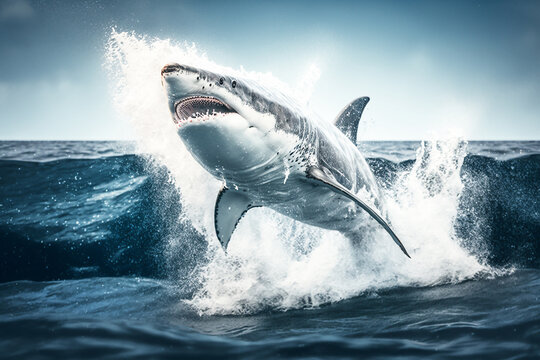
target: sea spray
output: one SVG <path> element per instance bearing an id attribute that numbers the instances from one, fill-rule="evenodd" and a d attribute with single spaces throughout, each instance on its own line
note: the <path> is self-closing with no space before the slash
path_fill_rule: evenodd
<path id="1" fill-rule="evenodd" d="M 462 246 L 453 228 L 462 187 L 459 175 L 466 150 L 466 143 L 458 139 L 436 140 L 421 145 L 413 168 L 399 173 L 398 180 L 385 192 L 389 219 L 413 257 L 406 259 L 384 231 L 375 227 L 360 246 L 354 246 L 341 234 L 298 223 L 269 209 L 253 209 L 243 218 L 233 236 L 227 254 L 222 251 L 213 230 L 213 209 L 220 182 L 207 173 L 192 157 L 176 134 L 168 110 L 159 75 L 162 66 L 172 61 L 235 74 L 241 73 L 243 77 L 270 82 L 284 93 L 292 93 L 288 87 L 270 75 L 223 68 L 212 62 L 193 45 L 175 44 L 168 40 L 152 39 L 131 34 L 112 32 L 106 57 L 115 82 L 115 102 L 120 112 L 129 119 L 138 135 L 138 146 L 156 162 L 166 166 L 181 194 L 182 220 L 189 222 L 208 245 L 197 259 L 195 270 L 189 274 L 193 288 L 192 297 L 184 300 L 202 314 L 246 314 L 268 309 L 287 309 L 331 303 L 367 292 L 398 286 L 422 286 L 461 281 L 487 269 Z M 176 235 L 184 240 L 171 239 L 171 246 L 187 246 L 198 238 L 187 233 Z"/>
<path id="2" fill-rule="evenodd" d="M 411 169 L 400 173 L 396 182 L 386 193 L 388 213 L 391 222 L 411 251 L 412 261 L 403 262 L 393 254 L 383 251 L 383 244 L 379 244 L 380 236 L 372 245 L 370 251 L 371 259 L 378 259 L 381 267 L 399 277 L 398 285 L 430 285 L 453 281 L 462 281 L 486 269 L 460 244 L 460 239 L 455 235 L 454 226 L 463 185 L 460 176 L 460 172 L 466 153 L 467 143 L 459 138 L 449 138 L 422 142 L 416 153 L 416 159 Z"/>

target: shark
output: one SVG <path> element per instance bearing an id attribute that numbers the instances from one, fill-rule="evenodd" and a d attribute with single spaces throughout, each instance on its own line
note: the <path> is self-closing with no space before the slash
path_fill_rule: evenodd
<path id="1" fill-rule="evenodd" d="M 290 96 L 277 89 L 248 77 L 212 71 L 185 64 L 169 63 L 161 68 L 161 79 L 174 125 L 179 137 L 199 164 L 223 184 L 216 198 L 214 210 L 214 225 L 217 238 L 226 251 L 236 227 L 249 210 L 258 207 L 266 207 L 293 219 L 317 227 L 338 231 L 355 243 L 364 241 L 370 228 L 381 225 L 406 256 L 410 257 L 405 247 L 386 220 L 384 200 L 370 167 L 356 145 L 358 124 L 369 97 L 361 97 L 347 104 L 332 123 L 314 116 Z"/>

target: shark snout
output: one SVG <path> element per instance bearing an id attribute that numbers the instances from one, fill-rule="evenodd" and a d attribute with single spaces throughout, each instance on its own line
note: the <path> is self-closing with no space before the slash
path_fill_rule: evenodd
<path id="1" fill-rule="evenodd" d="M 166 64 L 161 70 L 161 74 L 162 76 L 167 73 L 170 73 L 175 72 L 181 70 L 181 65 L 176 63 L 169 63 L 171 64 Z"/>
<path id="2" fill-rule="evenodd" d="M 198 69 L 195 68 L 187 65 L 184 65 L 176 63 L 169 63 L 164 66 L 161 70 L 161 74 L 162 76 L 166 74 L 177 72 L 181 71 L 189 73 L 198 73 Z"/>

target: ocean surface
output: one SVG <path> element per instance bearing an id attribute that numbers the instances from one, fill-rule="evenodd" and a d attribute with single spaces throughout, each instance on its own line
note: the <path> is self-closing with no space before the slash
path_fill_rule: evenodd
<path id="1" fill-rule="evenodd" d="M 478 358 L 540 359 L 540 141 L 473 142 L 447 140 L 426 142 L 370 142 L 359 144 L 388 200 L 389 218 L 413 258 L 408 260 L 378 228 L 358 250 L 338 234 L 301 225 L 266 209 L 246 214 L 231 242 L 228 255 L 224 255 L 207 225 L 219 184 L 210 183 L 187 158 L 149 154 L 131 142 L 0 142 L 0 358 L 323 358 Z"/>

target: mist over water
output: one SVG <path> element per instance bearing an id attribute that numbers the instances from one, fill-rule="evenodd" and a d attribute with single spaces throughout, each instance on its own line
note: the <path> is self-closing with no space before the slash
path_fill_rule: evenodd
<path id="1" fill-rule="evenodd" d="M 213 219 L 214 203 L 221 183 L 205 171 L 191 156 L 177 135 L 169 114 L 165 95 L 160 82 L 160 68 L 171 61 L 270 82 L 284 93 L 292 94 L 291 88 L 270 75 L 223 68 L 208 60 L 194 45 L 176 44 L 168 40 L 152 39 L 128 33 L 112 32 L 107 53 L 107 65 L 111 73 L 116 105 L 121 114 L 130 121 L 138 136 L 137 147 L 148 156 L 149 166 L 164 166 L 170 171 L 170 181 L 179 189 L 182 211 L 179 220 L 191 227 L 206 244 L 195 246 L 202 251 L 195 255 L 196 265 L 188 276 L 182 276 L 183 286 L 193 290 L 193 297 L 185 301 L 200 314 L 246 314 L 268 309 L 286 310 L 293 308 L 318 306 L 397 286 L 425 286 L 459 282 L 479 275 L 496 273 L 472 247 L 482 247 L 482 239 L 468 242 L 466 247 L 454 228 L 463 187 L 460 174 L 467 151 L 467 142 L 459 138 L 435 139 L 420 144 L 412 167 L 402 169 L 391 182 L 382 183 L 390 222 L 413 258 L 407 259 L 383 230 L 375 225 L 361 246 L 354 246 L 339 233 L 320 229 L 299 223 L 268 209 L 252 209 L 241 221 L 231 240 L 227 256 L 221 249 L 214 232 Z M 197 240 L 190 232 L 171 234 L 167 248 L 169 256 L 171 276 L 175 277 L 175 252 Z M 302 83 L 314 84 L 304 79 Z"/>

